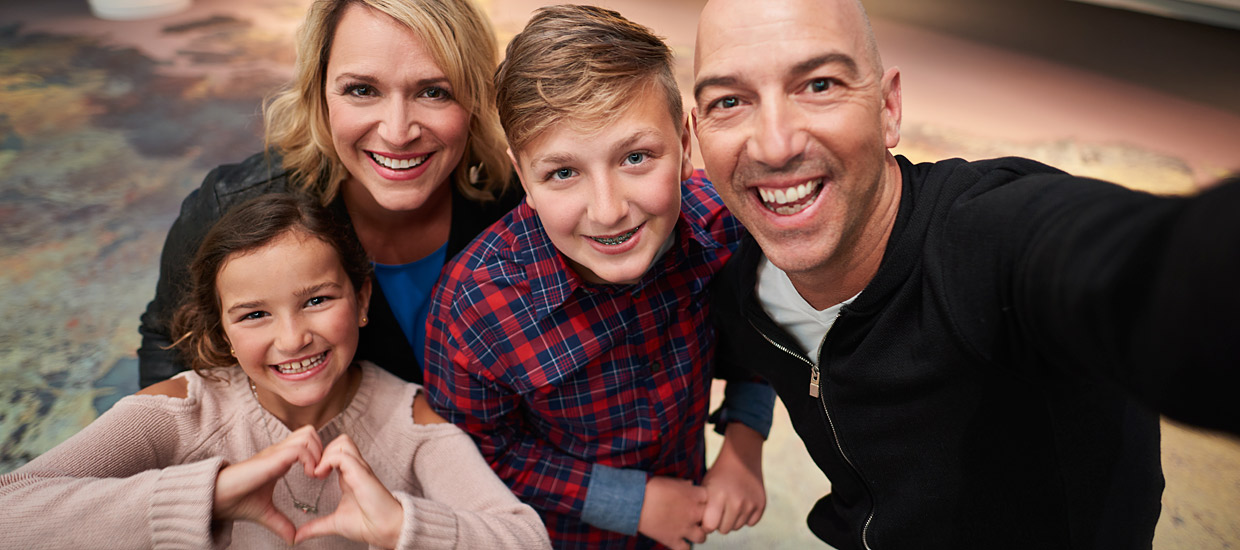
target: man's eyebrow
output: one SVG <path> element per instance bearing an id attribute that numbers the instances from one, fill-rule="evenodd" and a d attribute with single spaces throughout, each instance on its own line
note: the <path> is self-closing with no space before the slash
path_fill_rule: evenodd
<path id="1" fill-rule="evenodd" d="M 734 86 L 740 81 L 736 77 L 728 76 L 721 76 L 717 77 L 709 77 L 697 82 L 694 87 L 694 97 L 695 101 L 700 101 L 700 96 L 704 88 L 715 86 Z"/>
<path id="2" fill-rule="evenodd" d="M 842 65 L 847 72 L 850 78 L 855 78 L 859 76 L 858 65 L 853 57 L 843 53 L 833 52 L 811 58 L 794 65 L 790 71 L 790 74 L 799 75 L 811 72 L 820 67 L 830 64 L 835 64 Z"/>

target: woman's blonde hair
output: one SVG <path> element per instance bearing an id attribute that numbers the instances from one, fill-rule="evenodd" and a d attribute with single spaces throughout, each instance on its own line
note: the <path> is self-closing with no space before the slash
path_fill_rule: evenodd
<path id="1" fill-rule="evenodd" d="M 333 201 L 348 173 L 333 147 L 325 96 L 326 69 L 336 29 L 345 9 L 353 4 L 363 5 L 387 15 L 406 26 L 422 39 L 453 87 L 455 98 L 470 114 L 468 141 L 452 177 L 460 193 L 471 200 L 489 201 L 505 191 L 510 179 L 505 142 L 495 106 L 492 76 L 497 65 L 497 44 L 490 22 L 467 0 L 315 0 L 297 33 L 297 57 L 294 80 L 268 100 L 263 109 L 267 149 L 277 149 L 283 156 L 283 164 L 301 189 L 317 197 L 325 204 Z"/>

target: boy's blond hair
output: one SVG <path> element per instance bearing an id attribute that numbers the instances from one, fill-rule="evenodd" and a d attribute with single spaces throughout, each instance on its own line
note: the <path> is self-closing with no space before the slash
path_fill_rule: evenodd
<path id="1" fill-rule="evenodd" d="M 673 123 L 678 130 L 682 128 L 683 110 L 680 93 L 673 73 L 673 54 L 663 41 L 647 28 L 627 20 L 617 12 L 593 6 L 559 5 L 539 9 L 520 33 L 513 38 L 495 76 L 499 117 L 512 150 L 517 153 L 552 125 L 569 122 L 586 131 L 598 130 L 619 117 L 636 94 L 663 92 Z"/>

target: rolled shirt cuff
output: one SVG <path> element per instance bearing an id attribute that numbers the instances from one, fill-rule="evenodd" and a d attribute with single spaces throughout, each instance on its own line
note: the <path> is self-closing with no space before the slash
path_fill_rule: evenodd
<path id="1" fill-rule="evenodd" d="M 632 536 L 637 534 L 644 497 L 647 474 L 642 470 L 620 469 L 594 463 L 582 512 L 582 520 L 592 526 Z"/>
<path id="2" fill-rule="evenodd" d="M 715 424 L 715 432 L 725 435 L 727 423 L 739 422 L 758 432 L 765 440 L 768 436 L 773 419 L 773 409 L 776 396 L 775 390 L 768 384 L 761 382 L 728 382 L 725 388 L 723 404 L 710 416 L 710 422 Z"/>

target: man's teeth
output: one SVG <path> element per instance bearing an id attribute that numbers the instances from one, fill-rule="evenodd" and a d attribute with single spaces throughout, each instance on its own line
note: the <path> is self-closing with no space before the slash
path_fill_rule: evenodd
<path id="1" fill-rule="evenodd" d="M 425 162 L 429 155 L 423 155 L 418 157 L 407 159 L 394 159 L 386 157 L 376 153 L 369 153 L 372 158 L 378 163 L 383 166 L 390 169 L 399 170 L 409 169 L 420 165 Z"/>
<path id="2" fill-rule="evenodd" d="M 281 364 L 272 366 L 282 374 L 290 375 L 302 373 L 318 366 L 325 358 L 326 352 L 316 356 L 300 361 Z"/>
<path id="3" fill-rule="evenodd" d="M 801 202 L 804 198 L 816 196 L 822 185 L 822 180 L 814 180 L 791 188 L 770 190 L 758 187 L 759 194 L 765 206 L 770 210 L 782 215 L 790 215 L 801 211 L 812 204 L 812 200 Z"/>
<path id="4" fill-rule="evenodd" d="M 608 238 L 602 237 L 596 237 L 590 236 L 591 239 L 604 245 L 613 246 L 621 244 L 633 237 L 641 226 L 639 226 L 623 234 L 613 237 Z"/>

